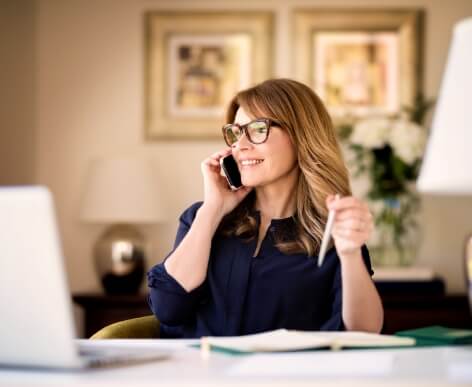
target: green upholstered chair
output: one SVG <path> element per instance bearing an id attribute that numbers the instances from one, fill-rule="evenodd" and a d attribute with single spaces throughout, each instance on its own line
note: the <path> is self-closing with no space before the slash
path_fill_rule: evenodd
<path id="1" fill-rule="evenodd" d="M 117 322 L 109 325 L 101 329 L 89 338 L 91 339 L 136 339 L 159 338 L 159 322 L 154 315 L 130 319 Z"/>

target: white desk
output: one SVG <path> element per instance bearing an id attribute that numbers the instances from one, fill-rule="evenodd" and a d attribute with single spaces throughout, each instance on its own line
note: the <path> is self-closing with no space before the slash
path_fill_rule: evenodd
<path id="1" fill-rule="evenodd" d="M 170 348 L 174 350 L 170 358 L 166 360 L 131 366 L 70 372 L 59 372 L 32 370 L 0 369 L 0 386 L 95 386 L 132 387 L 147 386 L 159 387 L 170 386 L 300 386 L 314 385 L 318 386 L 391 385 L 425 386 L 438 385 L 472 385 L 472 346 L 398 349 L 390 350 L 353 350 L 336 352 L 324 351 L 316 351 L 280 354 L 236 356 L 212 352 L 208 358 L 202 357 L 199 350 L 185 346 L 190 341 L 168 340 L 106 340 L 102 341 L 86 341 L 87 346 L 133 346 Z"/>

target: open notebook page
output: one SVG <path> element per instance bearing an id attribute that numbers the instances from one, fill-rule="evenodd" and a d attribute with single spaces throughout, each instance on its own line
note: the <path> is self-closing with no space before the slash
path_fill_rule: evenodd
<path id="1" fill-rule="evenodd" d="M 241 352 L 264 352 L 291 351 L 320 348 L 328 348 L 337 349 L 345 347 L 379 347 L 402 346 L 410 346 L 415 344 L 415 340 L 410 338 L 375 334 L 360 332 L 322 332 L 300 331 L 280 329 L 272 331 L 250 335 L 226 337 L 206 337 L 202 338 L 202 347 L 206 347 L 211 346 Z"/>

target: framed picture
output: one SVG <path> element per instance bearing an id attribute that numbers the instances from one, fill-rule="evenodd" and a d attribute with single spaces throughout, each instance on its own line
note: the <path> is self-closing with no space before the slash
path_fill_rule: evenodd
<path id="1" fill-rule="evenodd" d="M 393 10 L 389 11 L 363 10 L 346 11 L 341 9 L 331 10 L 322 9 L 318 10 L 296 10 L 294 15 L 295 55 L 294 67 L 297 78 L 311 86 L 325 103 L 334 118 L 350 115 L 359 117 L 374 114 L 393 114 L 398 112 L 402 106 L 412 105 L 421 85 L 421 48 L 420 44 L 422 12 L 415 10 Z"/>
<path id="2" fill-rule="evenodd" d="M 224 111 L 227 103 L 238 91 L 270 77 L 271 72 L 272 42 L 272 13 L 267 12 L 150 12 L 146 14 L 146 96 L 145 130 L 147 139 L 207 139 L 221 137 L 220 127 L 224 124 Z"/>

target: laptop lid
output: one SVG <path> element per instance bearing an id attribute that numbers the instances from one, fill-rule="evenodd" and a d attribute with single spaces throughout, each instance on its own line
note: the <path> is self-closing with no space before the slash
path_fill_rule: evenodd
<path id="1" fill-rule="evenodd" d="M 74 342 L 75 333 L 70 296 L 63 264 L 63 259 L 55 217 L 52 195 L 46 187 L 28 187 L 8 187 L 0 188 L 0 343 L 0 364 L 25 366 L 76 367 L 81 364 Z"/>

